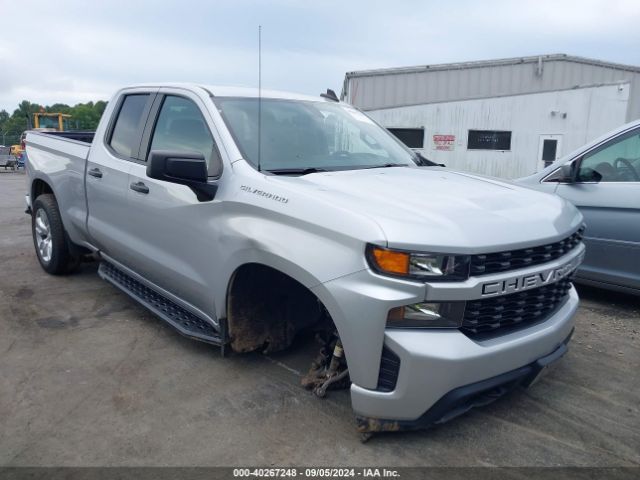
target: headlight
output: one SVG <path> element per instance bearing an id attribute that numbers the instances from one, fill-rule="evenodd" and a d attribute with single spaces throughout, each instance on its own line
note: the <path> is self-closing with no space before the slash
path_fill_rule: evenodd
<path id="1" fill-rule="evenodd" d="M 408 328 L 459 328 L 462 324 L 465 307 L 465 302 L 424 302 L 395 308 L 389 310 L 387 321 L 387 327 Z"/>
<path id="2" fill-rule="evenodd" d="M 470 257 L 463 255 L 451 255 L 435 253 L 409 252 L 384 248 L 372 245 L 368 245 L 366 249 L 366 256 L 369 264 L 376 273 L 425 281 L 462 281 L 469 278 Z"/>

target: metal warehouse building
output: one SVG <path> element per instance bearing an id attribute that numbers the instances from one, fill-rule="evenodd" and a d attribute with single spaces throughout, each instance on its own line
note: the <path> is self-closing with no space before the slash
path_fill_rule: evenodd
<path id="1" fill-rule="evenodd" d="M 507 178 L 515 178 L 536 172 L 552 161 L 606 132 L 640 116 L 640 68 L 561 54 L 484 61 L 348 72 L 345 77 L 342 98 L 363 110 L 427 158 L 452 168 Z"/>

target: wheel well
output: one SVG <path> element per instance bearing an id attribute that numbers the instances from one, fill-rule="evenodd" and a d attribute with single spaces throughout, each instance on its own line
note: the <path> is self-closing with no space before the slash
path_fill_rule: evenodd
<path id="1" fill-rule="evenodd" d="M 317 297 L 305 286 L 291 277 L 275 269 L 261 264 L 252 263 L 241 266 L 234 272 L 228 289 L 227 300 L 227 317 L 228 329 L 232 349 L 241 353 L 260 349 L 266 352 L 282 350 L 288 347 L 300 330 L 313 327 L 333 328 L 328 312 Z"/>
<path id="2" fill-rule="evenodd" d="M 44 181 L 40 179 L 33 180 L 31 191 L 31 200 L 34 201 L 39 195 L 46 194 L 53 194 L 53 191 L 49 185 Z"/>
<path id="3" fill-rule="evenodd" d="M 57 204 L 57 199 L 52 189 L 48 183 L 40 179 L 35 179 L 32 184 L 30 197 L 32 207 L 38 196 L 45 194 L 50 194 L 54 195 L 54 199 Z M 65 234 L 71 254 L 76 257 L 81 257 L 93 253 L 85 247 L 74 244 L 68 236 L 65 229 Z"/>

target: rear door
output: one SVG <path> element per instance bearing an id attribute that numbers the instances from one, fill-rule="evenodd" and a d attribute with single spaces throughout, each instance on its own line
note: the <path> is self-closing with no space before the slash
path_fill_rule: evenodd
<path id="1" fill-rule="evenodd" d="M 139 160 L 139 151 L 142 133 L 156 92 L 142 89 L 127 91 L 119 97 L 110 122 L 102 138 L 95 137 L 94 143 L 102 142 L 92 148 L 87 164 L 86 186 L 89 215 L 87 221 L 88 231 L 95 245 L 108 255 L 127 265 L 129 237 L 127 219 L 125 214 L 129 207 L 127 203 L 127 194 L 129 187 L 129 171 L 134 162 Z"/>
<path id="2" fill-rule="evenodd" d="M 576 205 L 584 215 L 587 226 L 585 240 L 587 246 L 585 262 L 580 271 L 580 276 L 597 281 L 640 289 L 640 128 L 636 128 L 617 137 L 589 151 L 576 160 L 577 176 L 575 183 L 558 185 L 556 192 Z"/>
<path id="3" fill-rule="evenodd" d="M 149 178 L 146 174 L 146 165 L 151 151 L 158 150 L 177 152 L 199 152 L 203 154 L 208 164 L 211 179 L 221 177 L 222 163 L 218 147 L 221 143 L 212 120 L 202 100 L 194 92 L 178 89 L 162 89 L 156 100 L 144 136 L 143 144 L 145 162 L 136 163 L 131 169 L 127 194 L 130 206 L 127 216 L 130 236 L 128 247 L 132 255 L 132 268 L 147 279 L 215 319 L 215 308 L 213 298 L 221 262 L 219 240 L 223 203 L 216 199 L 203 202 L 199 201 L 193 191 L 187 186 Z"/>

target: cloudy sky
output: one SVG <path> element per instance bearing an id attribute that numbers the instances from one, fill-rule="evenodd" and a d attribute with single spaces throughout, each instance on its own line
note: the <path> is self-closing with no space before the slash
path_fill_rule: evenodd
<path id="1" fill-rule="evenodd" d="M 108 98 L 119 85 L 149 81 L 182 81 L 253 86 L 257 84 L 257 25 L 263 25 L 263 83 L 264 87 L 315 94 L 331 87 L 339 93 L 345 71 L 375 68 L 452 62 L 553 53 L 565 53 L 640 66 L 640 1 L 636 0 L 475 0 L 425 1 L 401 0 L 298 1 L 288 0 L 257 1 L 241 0 L 143 0 L 0 0 L 0 108 L 12 112 L 22 98 L 45 105 L 57 102 L 74 103 Z"/>

